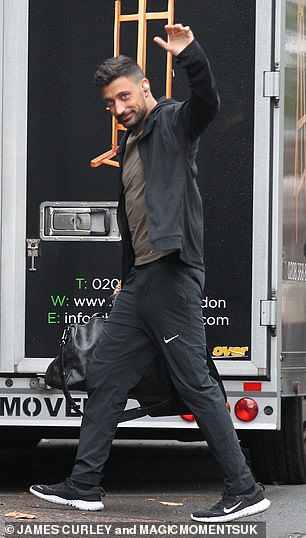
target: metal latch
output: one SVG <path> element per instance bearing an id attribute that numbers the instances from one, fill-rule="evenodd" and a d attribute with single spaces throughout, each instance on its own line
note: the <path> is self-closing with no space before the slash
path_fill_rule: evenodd
<path id="1" fill-rule="evenodd" d="M 102 201 L 97 202 L 89 201 L 84 202 L 76 201 L 47 201 L 40 204 L 40 236 L 43 241 L 121 241 L 117 220 L 117 210 L 118 202 Z"/>
<path id="2" fill-rule="evenodd" d="M 89 235 L 108 236 L 110 232 L 110 209 L 106 208 L 57 208 L 49 207 L 47 211 L 47 217 L 46 224 L 49 235 L 81 235 L 85 236 Z"/>
<path id="3" fill-rule="evenodd" d="M 31 265 L 29 269 L 29 271 L 36 271 L 37 269 L 35 266 L 35 258 L 39 257 L 39 247 L 40 239 L 26 239 L 27 247 L 27 256 L 32 258 L 31 259 Z"/>
<path id="4" fill-rule="evenodd" d="M 278 71 L 265 71 L 264 74 L 264 81 L 263 96 L 266 97 L 273 98 L 277 100 L 279 100 L 280 96 L 280 72 Z"/>
<path id="5" fill-rule="evenodd" d="M 263 300 L 259 303 L 261 304 L 261 309 L 260 322 L 261 326 L 266 326 L 271 328 L 273 334 L 275 335 L 276 333 L 276 325 L 277 321 L 276 308 L 277 303 L 276 300 Z"/>

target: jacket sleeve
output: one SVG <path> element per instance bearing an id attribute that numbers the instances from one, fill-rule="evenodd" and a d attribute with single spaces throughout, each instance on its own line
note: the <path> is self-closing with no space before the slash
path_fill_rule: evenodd
<path id="1" fill-rule="evenodd" d="M 184 130 L 188 132 L 188 135 L 194 138 L 198 137 L 212 120 L 220 108 L 220 102 L 214 78 L 212 74 L 208 60 L 203 50 L 195 39 L 177 56 L 176 60 L 181 67 L 186 69 L 191 93 L 189 99 L 184 102 L 180 108 L 178 119 L 183 122 Z"/>

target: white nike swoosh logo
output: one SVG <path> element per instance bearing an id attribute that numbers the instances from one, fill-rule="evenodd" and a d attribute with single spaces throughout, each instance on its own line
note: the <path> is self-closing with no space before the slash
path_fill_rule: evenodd
<path id="1" fill-rule="evenodd" d="M 230 513 L 241 505 L 242 501 L 241 501 L 232 507 L 228 509 L 224 507 L 223 511 L 225 512 L 223 513 Z"/>
<path id="2" fill-rule="evenodd" d="M 171 341 L 177 338 L 178 336 L 179 338 L 179 334 L 176 335 L 167 339 L 166 338 L 165 336 L 164 338 L 164 342 L 167 344 Z"/>

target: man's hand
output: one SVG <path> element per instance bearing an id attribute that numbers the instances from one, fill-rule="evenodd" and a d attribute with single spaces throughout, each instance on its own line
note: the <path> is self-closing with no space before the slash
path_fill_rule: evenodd
<path id="1" fill-rule="evenodd" d="M 181 24 L 177 24 L 173 25 L 165 25 L 164 28 L 167 34 L 168 38 L 168 43 L 159 37 L 154 37 L 154 42 L 175 56 L 179 55 L 194 39 L 194 35 L 189 26 L 184 26 Z"/>
<path id="2" fill-rule="evenodd" d="M 118 295 L 120 293 L 122 285 L 122 281 L 120 280 L 116 286 L 114 290 L 114 295 Z"/>

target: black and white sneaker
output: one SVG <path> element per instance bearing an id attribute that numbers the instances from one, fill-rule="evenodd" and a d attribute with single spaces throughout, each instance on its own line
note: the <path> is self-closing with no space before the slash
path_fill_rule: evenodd
<path id="1" fill-rule="evenodd" d="M 271 503 L 268 499 L 265 498 L 263 492 L 264 488 L 260 483 L 256 483 L 253 489 L 248 493 L 237 495 L 226 493 L 224 494 L 219 502 L 210 508 L 195 512 L 191 514 L 191 518 L 196 521 L 207 522 L 225 522 L 235 520 L 244 517 L 253 515 L 264 511 L 268 509 Z"/>
<path id="2" fill-rule="evenodd" d="M 82 510 L 98 511 L 104 508 L 101 498 L 104 494 L 102 488 L 95 486 L 88 490 L 77 488 L 71 479 L 67 478 L 65 481 L 57 484 L 49 485 L 33 485 L 29 488 L 31 493 L 47 501 L 63 505 L 67 505 Z"/>

